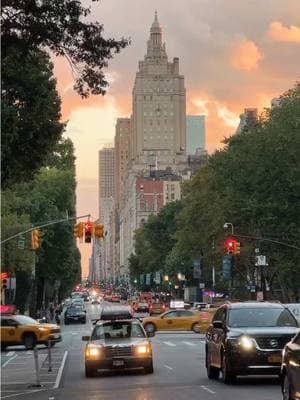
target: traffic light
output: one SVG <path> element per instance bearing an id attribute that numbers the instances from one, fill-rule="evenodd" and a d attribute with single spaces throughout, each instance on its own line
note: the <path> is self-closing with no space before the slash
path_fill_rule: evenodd
<path id="1" fill-rule="evenodd" d="M 7 289 L 7 279 L 2 279 L 1 282 L 1 289 L 3 290 Z"/>
<path id="2" fill-rule="evenodd" d="M 235 255 L 239 255 L 240 253 L 240 249 L 241 243 L 237 241 L 235 243 L 235 249 L 234 253 Z"/>
<path id="3" fill-rule="evenodd" d="M 1 275 L 1 290 L 3 290 L 7 289 L 8 280 L 9 276 L 7 272 L 2 272 Z"/>
<path id="4" fill-rule="evenodd" d="M 40 246 L 40 233 L 39 229 L 35 229 L 31 231 L 31 248 L 34 250 L 38 249 Z"/>
<path id="5" fill-rule="evenodd" d="M 82 238 L 84 233 L 83 224 L 84 223 L 80 222 L 75 225 L 74 226 L 74 236 L 77 238 Z"/>
<path id="6" fill-rule="evenodd" d="M 94 230 L 94 234 L 95 238 L 98 238 L 99 239 L 104 237 L 104 225 L 100 224 L 95 224 Z"/>
<path id="7" fill-rule="evenodd" d="M 91 243 L 91 241 L 94 231 L 93 233 L 94 228 L 94 224 L 92 222 L 88 221 L 85 223 L 84 224 L 85 242 L 86 243 Z"/>
<path id="8" fill-rule="evenodd" d="M 225 242 L 225 249 L 227 250 L 228 254 L 235 254 L 236 245 L 236 241 L 235 239 L 230 237 L 231 238 L 227 238 Z"/>

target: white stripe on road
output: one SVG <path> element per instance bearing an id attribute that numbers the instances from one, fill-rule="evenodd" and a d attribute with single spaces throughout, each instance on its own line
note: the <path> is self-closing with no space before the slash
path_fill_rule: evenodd
<path id="1" fill-rule="evenodd" d="M 18 355 L 17 354 L 15 355 L 5 362 L 2 366 L 2 368 L 6 367 L 7 364 L 11 362 L 9 361 L 11 361 L 17 357 Z"/>
<path id="2" fill-rule="evenodd" d="M 68 351 L 65 351 L 61 365 L 59 370 L 58 373 L 55 383 L 53 387 L 53 389 L 57 389 L 59 386 L 63 371 L 66 360 L 68 353 Z"/>
<path id="3" fill-rule="evenodd" d="M 46 389 L 39 389 L 35 390 L 28 390 L 21 393 L 17 393 L 8 395 L 2 396 L 2 399 L 18 396 L 28 394 L 39 392 L 44 390 Z"/>
<path id="4" fill-rule="evenodd" d="M 173 368 L 167 365 L 164 365 L 164 367 L 170 370 L 173 370 Z"/>
<path id="5" fill-rule="evenodd" d="M 207 387 L 202 385 L 203 386 L 200 386 L 202 389 L 212 394 L 216 394 L 217 393 Z"/>
<path id="6" fill-rule="evenodd" d="M 10 351 L 4 355 L 6 355 L 6 356 L 10 357 L 14 355 L 15 353 L 15 351 Z"/>
<path id="7" fill-rule="evenodd" d="M 163 343 L 167 345 L 172 347 L 176 347 L 176 344 L 175 344 L 171 342 L 164 341 Z"/>
<path id="8" fill-rule="evenodd" d="M 196 344 L 194 343 L 189 342 L 185 341 L 181 342 L 183 343 L 190 346 L 196 346 Z"/>
<path id="9" fill-rule="evenodd" d="M 32 351 L 28 350 L 26 353 L 26 355 L 32 355 L 34 353 Z"/>

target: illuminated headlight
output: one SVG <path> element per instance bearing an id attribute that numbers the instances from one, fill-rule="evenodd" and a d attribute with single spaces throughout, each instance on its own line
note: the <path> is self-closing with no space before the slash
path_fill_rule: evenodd
<path id="1" fill-rule="evenodd" d="M 145 344 L 146 345 L 140 345 L 136 347 L 136 352 L 141 355 L 144 354 L 146 354 L 150 352 L 150 348 L 149 345 Z"/>
<path id="2" fill-rule="evenodd" d="M 246 336 L 242 336 L 240 339 L 239 344 L 242 348 L 246 350 L 250 350 L 253 349 L 254 345 L 254 343 L 253 339 L 250 338 Z"/>
<path id="3" fill-rule="evenodd" d="M 92 358 L 96 357 L 100 355 L 100 348 L 96 347 L 87 347 L 85 353 L 86 357 L 90 357 Z"/>

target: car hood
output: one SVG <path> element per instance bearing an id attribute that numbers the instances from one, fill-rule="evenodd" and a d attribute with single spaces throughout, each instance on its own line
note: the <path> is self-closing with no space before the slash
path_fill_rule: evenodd
<path id="1" fill-rule="evenodd" d="M 35 327 L 42 328 L 46 328 L 50 330 L 51 329 L 60 329 L 60 327 L 58 325 L 49 323 L 40 323 L 39 325 L 35 324 L 29 325 L 26 326 Z"/>
<path id="2" fill-rule="evenodd" d="M 247 327 L 243 328 L 231 328 L 230 331 L 230 336 L 235 337 L 243 335 L 256 336 L 262 336 L 291 335 L 296 334 L 299 330 L 299 328 L 295 327 L 257 327 L 249 328 L 251 327 Z"/>
<path id="3" fill-rule="evenodd" d="M 110 347 L 125 347 L 134 346 L 143 343 L 150 342 L 148 338 L 144 337 L 146 338 L 133 338 L 123 339 L 117 340 L 119 339 L 111 339 L 99 340 L 91 341 L 90 343 L 101 345 L 105 347 L 109 346 Z"/>

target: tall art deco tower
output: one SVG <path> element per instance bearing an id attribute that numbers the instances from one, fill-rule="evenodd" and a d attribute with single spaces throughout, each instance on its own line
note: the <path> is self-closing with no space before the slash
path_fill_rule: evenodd
<path id="1" fill-rule="evenodd" d="M 161 170 L 170 167 L 176 170 L 186 151 L 186 96 L 184 84 L 184 76 L 179 74 L 179 59 L 174 57 L 173 62 L 169 62 L 165 46 L 162 40 L 162 30 L 158 22 L 157 13 L 155 13 L 155 18 L 150 30 L 150 37 L 147 44 L 147 52 L 143 61 L 139 61 L 139 68 L 135 80 L 133 91 L 133 106 L 131 140 L 131 167 L 136 170 L 143 170 L 151 166 Z"/>

